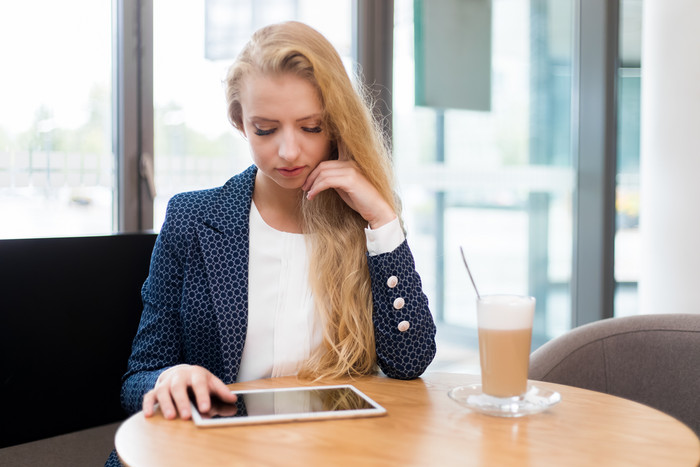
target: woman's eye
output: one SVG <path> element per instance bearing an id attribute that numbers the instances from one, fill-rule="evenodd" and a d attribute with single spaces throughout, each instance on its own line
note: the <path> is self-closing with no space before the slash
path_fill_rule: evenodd
<path id="1" fill-rule="evenodd" d="M 255 133 L 256 135 L 261 136 L 269 135 L 273 133 L 276 129 L 274 128 L 266 130 L 260 129 L 261 128 L 256 128 Z"/>
<path id="2" fill-rule="evenodd" d="M 303 131 L 311 133 L 320 133 L 322 130 L 323 129 L 319 126 L 315 126 L 317 127 L 302 127 Z"/>

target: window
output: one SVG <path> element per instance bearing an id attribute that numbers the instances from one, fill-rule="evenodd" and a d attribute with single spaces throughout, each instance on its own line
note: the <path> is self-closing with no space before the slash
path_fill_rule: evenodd
<path id="1" fill-rule="evenodd" d="M 114 176 L 115 162 L 112 151 L 111 85 L 111 2 L 107 0 L 28 0 L 20 2 L 0 2 L 0 63 L 4 64 L 0 100 L 3 108 L 0 116 L 0 238 L 59 236 L 76 236 L 109 233 L 113 232 Z"/>
<path id="2" fill-rule="evenodd" d="M 482 292 L 532 293 L 538 299 L 534 346 L 576 325 L 613 314 L 605 288 L 612 285 L 612 238 L 615 233 L 615 314 L 632 314 L 636 309 L 638 168 L 641 0 L 622 0 L 618 19 L 617 2 L 583 2 L 572 0 L 440 0 L 395 0 L 386 4 L 364 0 L 111 0 L 29 0 L 0 6 L 0 40 L 14 46 L 0 49 L 0 60 L 6 65 L 0 96 L 0 219 L 0 238 L 100 234 L 119 230 L 160 229 L 167 200 L 176 192 L 218 186 L 251 163 L 246 143 L 227 121 L 222 79 L 245 39 L 262 24 L 296 18 L 318 28 L 337 46 L 349 70 L 354 70 L 358 52 L 376 89 L 391 86 L 371 65 L 387 51 L 368 58 L 362 53 L 380 50 L 390 32 L 372 8 L 394 4 L 393 135 L 395 163 L 410 241 L 443 337 L 454 332 L 462 343 L 476 343 L 474 299 L 457 247 L 464 246 Z M 155 154 L 155 201 L 144 195 L 143 154 Z M 599 206 L 612 211 L 613 202 L 598 193 L 616 188 L 617 230 L 613 232 Z M 606 47 L 619 37 L 621 66 L 609 74 Z M 436 81 L 431 71 L 447 64 L 450 68 L 442 77 L 476 80 L 462 86 Z M 477 34 L 459 42 L 430 43 L 434 34 Z M 472 25 L 459 8 L 474 8 L 482 17 Z M 617 170 L 609 183 L 605 165 L 617 155 Z M 445 27 L 445 11 L 454 13 L 458 28 Z M 607 92 L 617 86 L 617 115 L 609 110 L 616 104 Z M 597 258 L 594 265 L 581 265 L 587 254 Z M 606 144 L 612 127 L 618 145 Z M 617 73 L 615 86 L 601 79 Z"/>
<path id="3" fill-rule="evenodd" d="M 476 2 L 440 1 L 441 12 L 431 8 L 438 5 L 427 1 L 399 0 L 395 1 L 394 64 L 394 158 L 402 192 L 409 237 L 433 309 L 442 326 L 442 335 L 456 334 L 459 345 L 476 347 L 476 321 L 475 296 L 458 250 L 463 245 L 481 293 L 532 294 L 538 299 L 532 343 L 535 347 L 570 328 L 574 175 L 571 136 L 574 2 L 499 0 Z M 467 61 L 465 74 L 455 87 L 448 89 L 448 99 L 463 94 L 463 107 L 442 107 L 438 93 L 450 84 L 438 83 L 443 89 L 431 89 L 429 71 L 420 68 L 431 53 L 442 53 L 452 59 L 442 61 L 454 72 L 461 69 L 460 60 Z M 460 36 L 470 27 L 456 28 L 451 37 L 449 23 L 434 26 L 431 21 L 442 14 L 465 21 L 468 15 L 477 16 L 473 28 L 484 28 L 481 38 Z M 426 36 L 444 33 L 435 50 Z M 481 67 L 487 78 L 472 77 L 470 67 Z M 437 104 L 416 102 L 433 92 Z M 475 96 L 469 96 L 468 85 L 476 86 Z M 482 49 L 487 49 L 487 63 L 483 66 Z"/>
<path id="4" fill-rule="evenodd" d="M 637 290 L 640 262 L 639 210 L 640 119 L 641 115 L 641 30 L 642 0 L 622 0 L 620 6 L 620 57 L 618 73 L 618 126 L 617 149 L 615 263 L 616 290 L 615 295 L 615 316 L 638 314 Z"/>

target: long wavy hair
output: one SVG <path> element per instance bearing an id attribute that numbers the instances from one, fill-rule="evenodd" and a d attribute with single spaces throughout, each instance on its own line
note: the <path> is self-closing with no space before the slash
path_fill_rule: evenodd
<path id="1" fill-rule="evenodd" d="M 400 217 L 400 204 L 394 194 L 389 145 L 373 115 L 370 95 L 361 84 L 354 87 L 337 52 L 324 36 L 309 26 L 298 22 L 286 22 L 265 27 L 255 32 L 227 73 L 226 94 L 229 118 L 234 127 L 242 131 L 241 89 L 245 78 L 255 72 L 274 76 L 289 73 L 307 80 L 318 92 L 323 108 L 322 128 L 329 133 L 333 152 L 341 151 L 379 192 Z M 301 197 L 302 229 L 306 236 L 310 252 L 309 282 L 313 293 L 317 316 L 323 328 L 323 342 L 302 366 L 298 376 L 308 378 L 354 376 L 375 373 L 377 366 L 372 311 L 372 293 L 367 261 L 364 229 L 368 223 L 344 202 L 334 190 L 325 190 L 310 202 Z"/>

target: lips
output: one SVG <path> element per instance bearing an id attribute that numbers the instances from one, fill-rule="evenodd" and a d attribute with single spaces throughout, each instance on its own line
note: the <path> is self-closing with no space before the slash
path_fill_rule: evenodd
<path id="1" fill-rule="evenodd" d="M 294 177 L 299 175 L 303 172 L 305 167 L 303 166 L 297 166 L 299 167 L 279 168 L 277 170 L 282 176 L 287 177 Z"/>

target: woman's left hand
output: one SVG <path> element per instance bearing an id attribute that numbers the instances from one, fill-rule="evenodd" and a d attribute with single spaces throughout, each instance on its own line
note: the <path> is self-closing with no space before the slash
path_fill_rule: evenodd
<path id="1" fill-rule="evenodd" d="M 388 203 L 381 196 L 377 190 L 361 173 L 353 161 L 345 160 L 341 151 L 341 160 L 330 160 L 321 162 L 310 174 L 302 187 L 305 192 L 308 200 L 312 200 L 321 192 L 330 188 L 334 189 L 351 208 L 356 211 L 368 222 L 371 229 L 376 229 L 390 222 L 396 218 L 396 214 Z"/>

